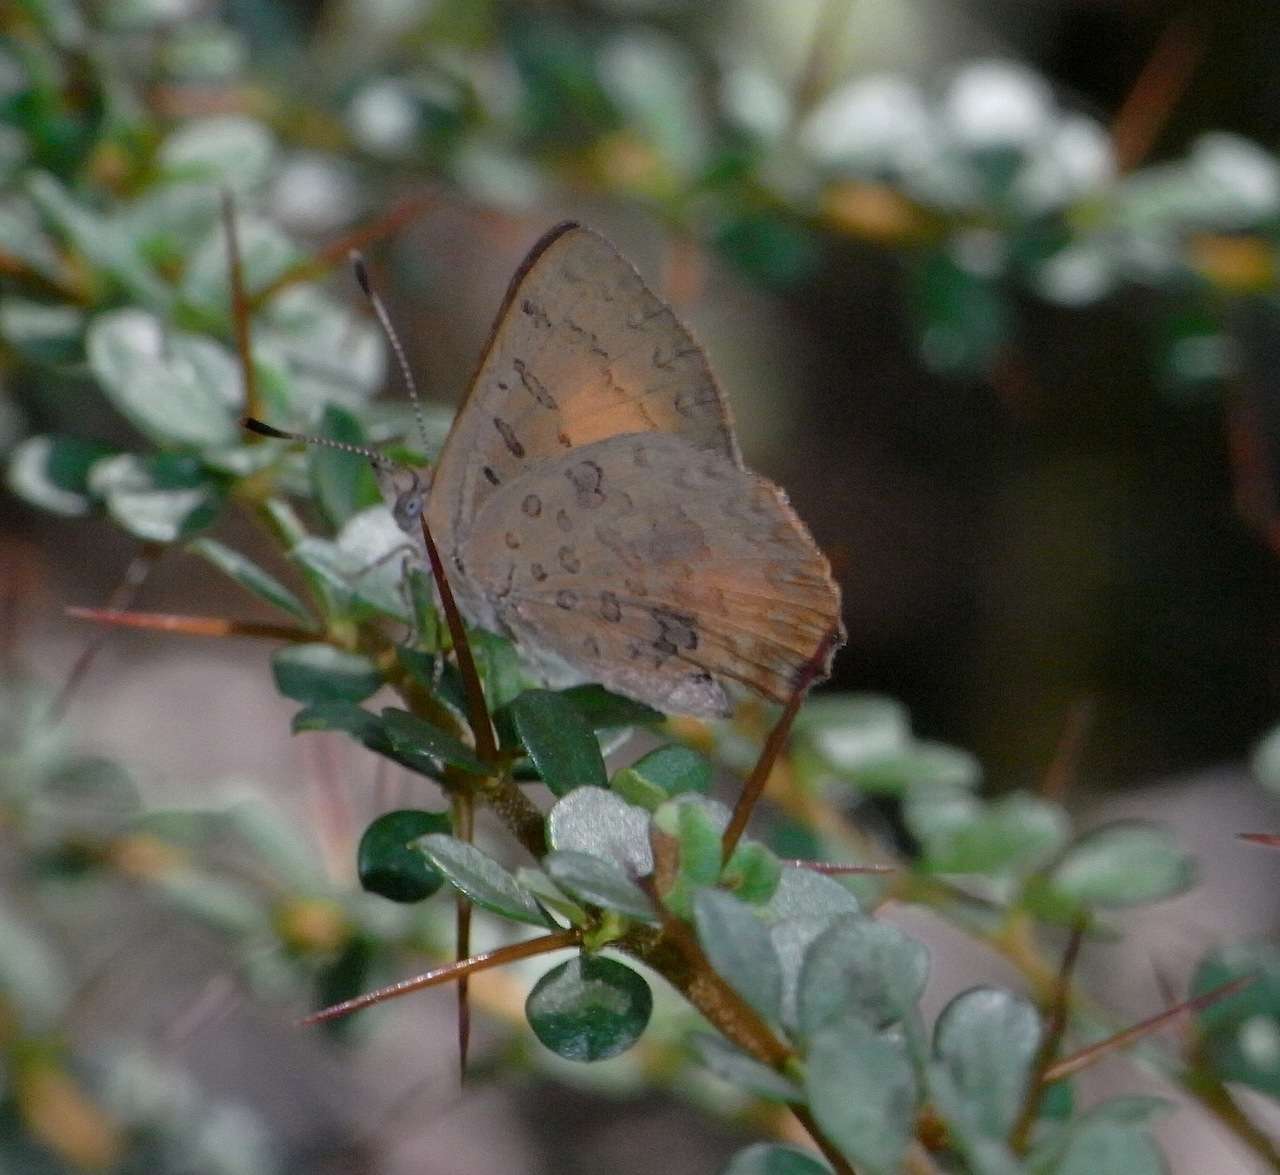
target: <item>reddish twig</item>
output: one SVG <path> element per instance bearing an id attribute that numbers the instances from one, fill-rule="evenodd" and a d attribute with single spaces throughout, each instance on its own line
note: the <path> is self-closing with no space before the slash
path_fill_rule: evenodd
<path id="1" fill-rule="evenodd" d="M 233 197 L 228 190 L 222 193 L 222 214 L 226 239 L 229 287 L 231 298 L 232 321 L 237 352 L 241 368 L 245 414 L 251 417 L 259 417 L 262 413 L 251 347 L 251 311 L 244 287 L 242 259 L 239 244 Z"/>
<path id="2" fill-rule="evenodd" d="M 1087 738 L 1093 723 L 1096 707 L 1093 697 L 1084 697 L 1071 706 L 1052 760 L 1042 780 L 1040 791 L 1045 798 L 1061 803 L 1078 777 L 1080 763 Z"/>
<path id="3" fill-rule="evenodd" d="M 726 862 L 732 854 L 764 789 L 775 762 L 784 746 L 795 718 L 808 691 L 823 671 L 832 646 L 838 639 L 838 631 L 834 630 L 823 638 L 813 656 L 801 671 L 793 691 L 780 717 L 767 737 L 759 758 L 743 788 L 722 839 L 722 855 Z"/>
<path id="4" fill-rule="evenodd" d="M 73 618 L 92 621 L 119 627 L 129 627 L 206 637 L 227 637 L 236 636 L 278 640 L 296 643 L 310 642 L 316 639 L 315 634 L 294 626 L 234 620 L 226 618 L 126 611 L 107 608 L 100 609 L 71 606 L 66 609 L 67 615 Z"/>
<path id="5" fill-rule="evenodd" d="M 447 964 L 411 978 L 400 981 L 325 1008 L 301 1018 L 297 1023 L 302 1027 L 331 1020 L 409 993 L 445 983 L 485 970 L 523 959 L 578 945 L 582 932 L 575 927 L 565 930 L 499 948 Z"/>

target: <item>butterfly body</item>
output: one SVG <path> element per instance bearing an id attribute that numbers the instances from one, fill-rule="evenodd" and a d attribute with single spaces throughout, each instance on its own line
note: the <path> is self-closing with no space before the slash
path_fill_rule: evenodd
<path id="1" fill-rule="evenodd" d="M 814 655 L 839 631 L 839 594 L 826 561 L 778 488 L 744 467 L 728 411 L 702 351 L 670 310 L 605 239 L 572 223 L 553 228 L 534 248 L 512 281 L 476 375 L 434 469 L 424 511 L 460 605 L 470 621 L 511 636 L 524 650 L 666 711 L 710 715 L 729 711 L 728 682 L 738 682 L 773 700 L 783 700 Z M 402 528 L 414 535 L 423 487 L 391 486 L 383 483 Z"/>

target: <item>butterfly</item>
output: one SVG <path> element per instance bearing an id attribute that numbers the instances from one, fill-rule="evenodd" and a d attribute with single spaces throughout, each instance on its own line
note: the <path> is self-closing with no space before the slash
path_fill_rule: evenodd
<path id="1" fill-rule="evenodd" d="M 471 623 L 506 635 L 543 667 L 562 669 L 667 712 L 716 717 L 730 712 L 735 682 L 773 701 L 784 701 L 819 659 L 823 677 L 842 638 L 839 591 L 827 561 L 779 488 L 744 466 L 727 405 L 702 350 L 676 316 L 604 237 L 571 221 L 553 227 L 534 245 L 510 283 L 472 382 L 434 467 L 424 479 L 375 464 L 380 486 L 401 529 L 421 548 L 420 512 L 424 512 L 460 608 Z"/>

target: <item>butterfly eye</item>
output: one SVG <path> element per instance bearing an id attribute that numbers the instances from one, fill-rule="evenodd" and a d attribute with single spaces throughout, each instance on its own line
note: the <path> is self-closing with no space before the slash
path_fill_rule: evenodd
<path id="1" fill-rule="evenodd" d="M 395 503 L 393 507 L 393 515 L 398 526 L 403 530 L 411 533 L 415 531 L 424 509 L 424 491 L 422 483 L 416 474 L 412 474 L 412 480 L 408 487 L 397 491 Z"/>

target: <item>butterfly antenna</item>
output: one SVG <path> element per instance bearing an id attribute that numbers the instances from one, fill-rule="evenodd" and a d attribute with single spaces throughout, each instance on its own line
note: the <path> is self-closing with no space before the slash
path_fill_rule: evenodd
<path id="1" fill-rule="evenodd" d="M 394 353 L 411 401 L 420 437 L 425 447 L 430 445 L 420 395 L 403 347 L 382 298 L 373 287 L 363 256 L 354 249 L 349 255 L 357 281 L 363 293 L 373 309 L 385 336 Z"/>
<path id="2" fill-rule="evenodd" d="M 385 455 L 374 449 L 335 440 L 329 438 L 278 429 L 252 417 L 244 417 L 240 423 L 246 430 L 262 436 L 324 447 L 364 457 L 381 468 L 389 468 L 392 464 Z"/>

